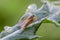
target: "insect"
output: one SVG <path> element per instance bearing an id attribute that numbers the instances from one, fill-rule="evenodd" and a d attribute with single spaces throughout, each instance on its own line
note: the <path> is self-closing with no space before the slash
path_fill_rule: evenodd
<path id="1" fill-rule="evenodd" d="M 51 4 L 47 1 L 45 2 L 44 2 L 41 8 L 37 9 L 36 5 L 35 4 L 29 5 L 27 10 L 25 14 L 21 17 L 17 24 L 11 27 L 5 27 L 5 30 L 0 33 L 0 40 L 13 40 L 20 39 L 24 38 L 31 39 L 39 37 L 39 36 L 38 36 L 35 34 L 37 30 L 40 26 L 41 24 L 45 19 L 50 20 L 55 23 L 55 24 L 59 26 L 60 24 L 58 23 L 60 19 L 59 15 L 60 17 L 60 11 L 59 13 L 60 9 L 59 8 L 53 5 L 49 5 Z M 7 30 L 8 30 L 8 31 L 7 32 Z M 41 37 L 42 36 L 40 36 L 40 37 Z"/>

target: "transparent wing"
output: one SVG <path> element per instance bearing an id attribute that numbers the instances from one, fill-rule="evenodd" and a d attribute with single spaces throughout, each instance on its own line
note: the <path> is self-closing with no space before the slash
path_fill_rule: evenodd
<path id="1" fill-rule="evenodd" d="M 52 21 L 53 22 L 58 26 L 60 26 L 60 12 L 58 12 L 52 15 L 52 16 L 47 18 L 47 19 Z"/>
<path id="2" fill-rule="evenodd" d="M 40 7 L 42 8 L 40 8 L 35 12 L 34 13 L 39 20 L 41 20 L 41 19 L 46 17 L 50 15 L 51 14 L 50 9 L 51 8 L 49 3 L 45 3 Z"/>
<path id="3" fill-rule="evenodd" d="M 2 40 L 7 40 L 11 39 L 11 40 L 15 39 L 13 40 L 17 39 L 26 38 L 30 39 L 38 37 L 38 36 L 35 35 L 35 33 L 41 24 L 42 20 L 40 21 L 38 21 L 30 25 L 29 26 L 29 27 L 25 29 L 21 34 L 20 31 L 22 30 L 18 30 L 14 32 L 13 33 L 6 36 L 1 39 Z"/>

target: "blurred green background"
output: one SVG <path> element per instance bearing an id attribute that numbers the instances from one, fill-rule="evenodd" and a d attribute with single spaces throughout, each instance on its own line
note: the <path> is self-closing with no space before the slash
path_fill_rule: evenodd
<path id="1" fill-rule="evenodd" d="M 36 4 L 38 8 L 42 6 L 42 2 L 41 4 L 40 0 L 0 0 L 0 33 L 4 28 L 4 26 L 9 25 L 7 26 L 12 26 L 16 24 L 20 18 L 25 12 L 28 6 L 28 5 L 36 3 L 34 4 Z M 40 26 L 36 34 L 43 37 L 36 39 L 37 40 L 60 40 L 60 27 L 56 27 L 54 24 L 50 23 L 42 23 L 41 28 Z M 51 1 L 56 1 L 54 0 L 48 0 Z"/>

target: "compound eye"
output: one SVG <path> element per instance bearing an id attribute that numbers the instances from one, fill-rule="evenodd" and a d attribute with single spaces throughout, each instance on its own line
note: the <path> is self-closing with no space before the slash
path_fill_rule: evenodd
<path id="1" fill-rule="evenodd" d="M 37 6 L 34 4 L 32 4 L 28 6 L 28 9 L 32 11 L 33 10 L 37 10 Z"/>

